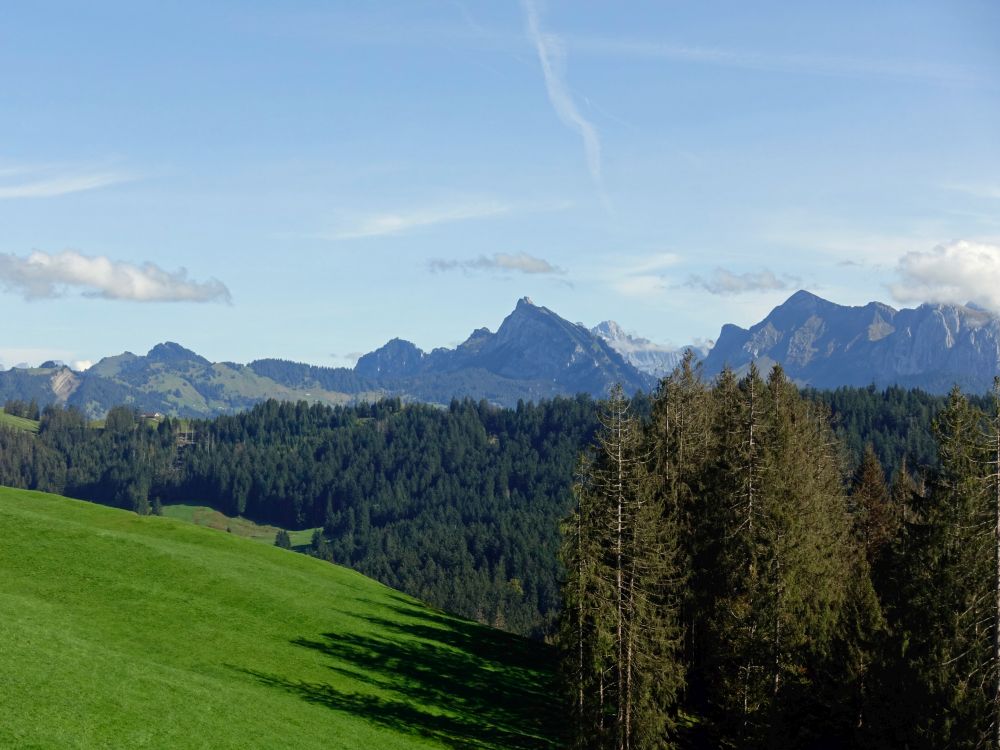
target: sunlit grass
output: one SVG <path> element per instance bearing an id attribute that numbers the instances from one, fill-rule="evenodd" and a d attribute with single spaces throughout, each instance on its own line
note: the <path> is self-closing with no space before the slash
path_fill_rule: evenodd
<path id="1" fill-rule="evenodd" d="M 149 517 L 40 493 L 0 488 L 0 747 L 301 748 L 556 748 L 550 654 L 544 647 L 438 612 L 349 570 L 273 546 L 169 518 Z"/>

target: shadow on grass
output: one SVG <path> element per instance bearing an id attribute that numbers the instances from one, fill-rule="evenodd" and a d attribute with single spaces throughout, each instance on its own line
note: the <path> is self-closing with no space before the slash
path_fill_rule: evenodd
<path id="1" fill-rule="evenodd" d="M 399 605 L 390 608 L 399 618 L 359 617 L 377 628 L 381 634 L 327 633 L 320 639 L 296 639 L 292 643 L 330 657 L 330 670 L 371 686 L 372 692 L 344 693 L 327 684 L 297 681 L 249 670 L 243 670 L 265 685 L 295 694 L 307 701 L 359 717 L 399 732 L 415 734 L 455 748 L 506 748 L 524 750 L 559 747 L 559 708 L 553 680 L 554 664 L 552 651 L 545 646 L 413 605 L 399 597 Z"/>

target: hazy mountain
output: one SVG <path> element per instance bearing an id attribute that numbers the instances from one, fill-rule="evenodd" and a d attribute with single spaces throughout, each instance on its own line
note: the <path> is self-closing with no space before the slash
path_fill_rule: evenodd
<path id="1" fill-rule="evenodd" d="M 661 378 L 673 371 L 689 347 L 700 358 L 704 358 L 708 352 L 707 348 L 696 346 L 674 348 L 655 343 L 647 339 L 630 335 L 616 321 L 606 320 L 592 328 L 591 332 L 603 339 L 613 348 L 623 356 L 625 360 L 641 371 L 656 378 Z"/>
<path id="2" fill-rule="evenodd" d="M 427 354 L 411 343 L 396 338 L 360 359 L 354 369 L 320 367 L 274 359 L 260 359 L 245 365 L 228 362 L 214 363 L 174 342 L 159 343 L 143 356 L 128 352 L 104 358 L 85 371 L 79 373 L 52 361 L 42 367 L 0 372 L 0 403 L 9 398 L 75 405 L 91 417 L 100 417 L 113 405 L 130 404 L 145 412 L 159 412 L 184 416 L 206 416 L 243 409 L 267 398 L 316 401 L 333 404 L 391 396 L 445 404 L 455 397 L 471 397 L 505 405 L 559 395 L 574 395 L 581 392 L 603 397 L 612 383 L 621 382 L 629 393 L 652 387 L 653 379 L 633 367 L 603 339 L 524 298 L 494 333 L 485 328 L 474 331 L 465 342 L 454 349 L 439 348 Z"/>
<path id="3" fill-rule="evenodd" d="M 800 290 L 749 330 L 726 324 L 704 364 L 708 375 L 718 373 L 725 364 L 742 371 L 754 360 L 765 372 L 773 363 L 778 362 L 797 383 L 830 389 L 842 385 L 864 386 L 873 383 L 880 387 L 895 384 L 943 393 L 956 383 L 971 392 L 983 392 L 991 387 L 994 376 L 1000 373 L 1000 319 L 976 306 L 926 304 L 914 309 L 898 310 L 876 301 L 860 307 L 841 306 Z"/>
<path id="4" fill-rule="evenodd" d="M 485 328 L 474 331 L 467 340 L 454 349 L 438 348 L 427 354 L 409 342 L 394 339 L 379 349 L 362 357 L 354 368 L 356 373 L 393 392 L 404 392 L 422 400 L 446 401 L 453 397 L 485 398 L 508 406 L 518 400 L 584 393 L 602 397 L 613 383 L 620 382 L 628 393 L 649 388 L 654 381 L 628 362 L 603 339 L 582 326 L 565 320 L 547 308 L 535 305 L 529 298 L 522 298 L 494 334 Z"/>
<path id="5" fill-rule="evenodd" d="M 142 411 L 191 416 L 207 416 L 244 409 L 263 399 L 304 400 L 335 404 L 389 396 L 445 404 L 453 398 L 469 397 L 503 405 L 580 392 L 602 397 L 613 383 L 621 382 L 628 393 L 654 388 L 657 378 L 673 369 L 681 353 L 628 334 L 611 320 L 589 330 L 523 298 L 494 332 L 481 327 L 459 346 L 426 352 L 399 338 L 360 358 L 355 368 L 328 368 L 274 359 L 260 359 L 245 365 L 228 362 L 215 363 L 175 343 L 165 341 L 141 356 L 128 352 L 104 358 L 82 373 L 51 360 L 41 366 L 0 371 L 0 404 L 9 398 L 75 405 L 92 417 L 99 417 L 116 404 L 131 404 Z M 896 384 L 944 393 L 955 383 L 972 392 L 985 392 L 1000 369 L 1000 319 L 976 306 L 930 305 L 900 310 L 876 302 L 860 307 L 843 307 L 806 292 L 798 292 L 749 329 L 727 324 L 704 361 L 706 374 L 715 375 L 726 364 L 741 372 L 754 360 L 764 372 L 777 361 L 797 383 L 821 388 Z"/>

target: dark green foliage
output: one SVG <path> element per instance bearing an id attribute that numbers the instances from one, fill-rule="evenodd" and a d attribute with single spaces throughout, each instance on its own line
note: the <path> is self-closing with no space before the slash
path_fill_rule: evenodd
<path id="1" fill-rule="evenodd" d="M 893 476 L 904 461 L 912 467 L 932 467 L 937 465 L 937 446 L 931 427 L 933 419 L 944 407 L 948 398 L 944 396 L 930 394 L 917 389 L 907 389 L 895 386 L 880 390 L 871 385 L 867 388 L 842 387 L 832 391 L 819 391 L 807 389 L 804 396 L 825 406 L 829 411 L 834 428 L 849 454 L 852 466 L 860 465 L 866 447 L 870 445 L 888 475 Z"/>
<path id="2" fill-rule="evenodd" d="M 593 458 L 584 459 L 576 489 L 577 505 L 566 524 L 566 536 L 562 556 L 568 573 L 564 586 L 566 601 L 560 632 L 569 697 L 574 708 L 575 746 L 582 748 L 666 747 L 673 733 L 679 696 L 684 684 L 684 671 L 680 662 L 681 630 L 678 601 L 681 584 L 675 513 L 665 507 L 653 483 L 643 431 L 617 386 L 604 407 Z"/>
<path id="3" fill-rule="evenodd" d="M 998 607 L 996 567 L 1000 530 L 997 518 L 996 463 L 992 449 L 996 439 L 996 422 L 955 389 L 934 424 L 940 455 L 940 469 L 932 475 L 923 492 L 903 475 L 894 482 L 893 496 L 906 504 L 904 532 L 895 555 L 897 593 L 885 596 L 893 637 L 884 668 L 889 681 L 907 686 L 893 706 L 883 708 L 887 736 L 895 742 L 916 748 L 993 746 L 996 716 L 997 655 L 995 650 Z"/>
<path id="4" fill-rule="evenodd" d="M 449 610 L 522 633 L 542 633 L 558 609 L 557 567 L 558 519 L 570 505 L 570 480 L 579 447 L 594 431 L 594 409 L 591 400 L 583 396 L 505 410 L 481 402 L 455 401 L 446 409 L 389 400 L 372 405 L 334 409 L 316 405 L 268 402 L 242 414 L 194 424 L 196 443 L 185 450 L 183 471 L 171 493 L 177 499 L 196 497 L 232 515 L 289 528 L 323 526 L 323 538 L 313 554 L 349 566 Z"/>
<path id="5" fill-rule="evenodd" d="M 286 530 L 280 529 L 276 534 L 274 542 L 275 546 L 285 549 L 291 549 L 292 546 L 289 534 Z"/>
<path id="6" fill-rule="evenodd" d="M 717 747 L 812 747 L 821 741 L 845 746 L 856 742 L 882 619 L 864 552 L 851 533 L 842 459 L 822 409 L 803 398 L 777 367 L 764 382 L 754 368 L 740 382 L 727 370 L 710 389 L 689 357 L 661 384 L 643 444 L 652 448 L 649 456 L 633 437 L 634 423 L 612 418 L 599 437 L 595 459 L 584 463 L 576 511 L 565 525 L 566 603 L 560 636 L 569 696 L 576 710 L 580 747 L 648 748 L 673 746 L 686 676 L 690 685 L 683 707 L 702 716 L 701 740 Z M 622 730 L 622 671 L 633 664 L 654 689 L 636 701 L 635 724 Z M 658 658 L 633 663 L 623 656 L 622 593 L 657 591 L 627 613 L 651 616 L 632 632 L 626 617 L 624 642 Z M 631 570 L 648 570 L 651 578 L 629 580 Z M 612 417 L 623 412 L 613 396 L 607 409 Z M 622 564 L 622 526 L 629 541 Z"/>
<path id="7" fill-rule="evenodd" d="M 295 388 L 308 388 L 317 387 L 330 391 L 352 393 L 376 390 L 376 386 L 358 375 L 353 370 L 346 368 L 337 368 L 321 367 L 279 359 L 270 358 L 252 361 L 246 367 L 261 376 L 269 378 L 280 384 Z M 229 363 L 234 368 L 239 366 Z"/>
<path id="8" fill-rule="evenodd" d="M 5 402 L 2 409 L 8 414 L 14 416 L 37 421 L 40 416 L 40 412 L 37 399 L 33 398 L 28 402 L 14 399 L 10 399 Z"/>

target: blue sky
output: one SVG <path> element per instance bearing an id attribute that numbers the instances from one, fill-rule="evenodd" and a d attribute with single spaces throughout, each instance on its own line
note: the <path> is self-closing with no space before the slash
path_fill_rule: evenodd
<path id="1" fill-rule="evenodd" d="M 517 2 L 92 2 L 14 3 L 0 21 L 0 314 L 5 322 L 0 363 L 89 360 L 174 339 L 214 360 L 247 361 L 264 355 L 338 366 L 398 335 L 427 348 L 456 345 L 478 326 L 496 327 L 522 295 L 588 326 L 609 318 L 654 341 L 678 344 L 715 337 L 724 322 L 751 325 L 800 286 L 843 304 L 973 300 L 1000 311 L 1000 4 L 993 2 Z"/>

